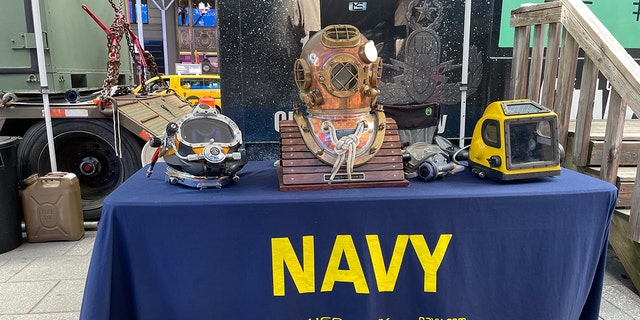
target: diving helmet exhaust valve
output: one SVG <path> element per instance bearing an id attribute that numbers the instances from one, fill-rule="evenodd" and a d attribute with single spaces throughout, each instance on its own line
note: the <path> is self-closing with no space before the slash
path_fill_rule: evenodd
<path id="1" fill-rule="evenodd" d="M 172 136 L 177 132 L 179 128 L 177 124 L 175 122 L 172 122 L 168 123 L 165 131 L 166 131 L 167 136 Z"/>
<path id="2" fill-rule="evenodd" d="M 162 140 L 160 138 L 156 137 L 152 137 L 149 141 L 149 146 L 155 148 L 157 148 L 161 146 L 162 144 Z"/>

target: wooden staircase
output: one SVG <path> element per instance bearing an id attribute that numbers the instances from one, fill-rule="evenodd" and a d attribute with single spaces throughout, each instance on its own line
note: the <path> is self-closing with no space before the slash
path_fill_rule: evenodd
<path id="1" fill-rule="evenodd" d="M 626 209 L 627 215 L 631 208 L 634 184 L 636 179 L 636 174 L 640 152 L 640 119 L 627 119 L 624 124 L 624 129 L 620 149 L 620 153 L 616 181 L 615 183 L 619 190 L 617 208 L 622 209 Z M 572 150 L 568 153 L 563 166 L 597 177 L 601 177 L 601 167 L 604 154 L 605 136 L 606 120 L 593 120 L 590 133 L 589 151 L 586 164 L 583 166 L 578 167 L 573 162 Z M 568 145 L 570 150 L 575 136 L 575 121 L 571 121 L 569 128 L 569 138 Z"/>
<path id="2" fill-rule="evenodd" d="M 558 115 L 560 143 L 566 148 L 567 156 L 564 166 L 595 175 L 601 179 L 617 185 L 620 191 L 618 206 L 611 223 L 609 242 L 620 259 L 636 288 L 640 290 L 640 181 L 637 170 L 640 145 L 638 120 L 625 120 L 627 105 L 636 115 L 640 115 L 640 67 L 621 45 L 581 0 L 558 0 L 514 9 L 511 13 L 511 26 L 515 28 L 515 34 L 511 74 L 508 91 L 504 94 L 507 99 L 529 98 L 555 110 Z M 592 119 L 597 80 L 601 74 L 612 84 L 609 108 L 606 119 L 602 121 Z M 582 73 L 576 120 L 571 121 L 571 109 L 577 69 L 581 53 Z"/>
<path id="3" fill-rule="evenodd" d="M 640 154 L 640 119 L 627 119 L 624 124 L 619 163 L 616 180 L 616 185 L 619 191 L 615 212 L 611 222 L 609 242 L 632 280 L 636 288 L 640 288 L 640 244 L 630 240 L 627 236 L 629 228 L 629 221 L 637 172 L 638 162 Z M 598 178 L 601 176 L 601 166 L 604 155 L 606 120 L 594 120 L 591 127 L 588 160 L 585 166 L 576 166 L 573 162 L 573 156 L 572 152 L 567 153 L 563 166 Z M 575 139 L 575 121 L 572 121 L 569 127 L 568 148 L 571 152 Z"/>

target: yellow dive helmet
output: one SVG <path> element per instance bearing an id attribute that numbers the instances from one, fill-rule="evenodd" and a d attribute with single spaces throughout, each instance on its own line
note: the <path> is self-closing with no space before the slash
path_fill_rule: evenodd
<path id="1" fill-rule="evenodd" d="M 474 173 L 483 178 L 487 177 L 496 180 L 514 180 L 535 178 L 559 175 L 564 151 L 559 143 L 557 125 L 557 115 L 549 109 L 531 100 L 525 100 L 494 101 L 485 110 L 483 115 L 476 125 L 469 150 L 469 165 Z"/>

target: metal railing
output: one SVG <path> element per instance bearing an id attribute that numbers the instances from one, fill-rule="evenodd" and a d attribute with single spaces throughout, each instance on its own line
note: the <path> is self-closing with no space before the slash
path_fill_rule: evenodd
<path id="1" fill-rule="evenodd" d="M 627 104 L 635 114 L 640 115 L 640 67 L 615 38 L 581 0 L 559 0 L 535 5 L 525 6 L 511 11 L 511 26 L 515 28 L 515 34 L 511 75 L 507 95 L 509 99 L 529 98 L 551 108 L 558 114 L 560 143 L 567 146 L 571 109 L 580 48 L 584 53 L 584 57 L 577 114 L 576 118 L 574 147 L 572 151 L 574 164 L 579 167 L 587 166 L 591 126 L 597 79 L 601 73 L 612 85 L 610 106 L 607 114 L 604 149 L 600 175 L 600 179 L 616 184 Z M 637 170 L 629 221 L 629 239 L 640 243 L 640 171 Z M 530 43 L 533 31 L 533 44 Z"/>

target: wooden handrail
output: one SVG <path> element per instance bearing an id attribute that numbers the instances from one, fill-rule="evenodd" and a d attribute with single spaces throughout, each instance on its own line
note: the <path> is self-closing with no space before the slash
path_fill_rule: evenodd
<path id="1" fill-rule="evenodd" d="M 585 166 L 587 162 L 592 114 L 598 74 L 601 73 L 612 85 L 611 99 L 607 119 L 603 157 L 600 178 L 615 184 L 620 154 L 626 108 L 627 104 L 636 114 L 640 115 L 640 67 L 610 32 L 581 0 L 556 0 L 558 1 L 526 6 L 511 10 L 511 26 L 515 28 L 515 33 L 511 77 L 506 95 L 510 99 L 529 98 L 537 101 L 553 109 L 558 114 L 560 142 L 566 147 L 567 143 L 572 101 L 579 49 L 584 52 L 584 60 L 576 120 L 574 150 L 574 163 L 578 166 Z M 636 242 L 640 242 L 640 170 L 637 170 L 629 223 L 629 238 Z M 533 47 L 530 47 L 530 34 L 533 25 Z M 546 51 L 543 42 L 547 39 Z M 544 72 L 540 72 L 544 63 Z"/>

